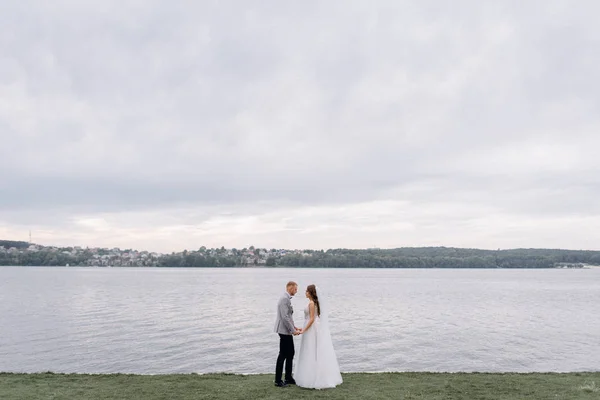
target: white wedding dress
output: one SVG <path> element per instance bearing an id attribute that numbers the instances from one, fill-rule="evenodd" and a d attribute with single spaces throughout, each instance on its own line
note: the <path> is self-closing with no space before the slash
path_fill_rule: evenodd
<path id="1" fill-rule="evenodd" d="M 327 310 L 323 310 L 323 306 L 321 303 L 321 317 L 316 316 L 314 322 L 310 328 L 301 335 L 301 344 L 296 369 L 294 376 L 297 386 L 307 388 L 319 389 L 332 388 L 343 382 L 328 325 Z M 310 319 L 309 309 L 307 305 L 304 311 L 305 319 L 305 327 Z"/>

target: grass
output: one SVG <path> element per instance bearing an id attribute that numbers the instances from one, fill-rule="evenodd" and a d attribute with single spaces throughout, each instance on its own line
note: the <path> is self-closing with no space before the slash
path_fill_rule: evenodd
<path id="1" fill-rule="evenodd" d="M 580 387 L 581 390 L 585 392 L 596 393 L 600 393 L 600 386 L 597 386 L 594 380 L 590 382 L 586 382 L 581 386 Z"/>
<path id="2" fill-rule="evenodd" d="M 468 400 L 509 399 L 545 400 L 550 399 L 600 399 L 600 372 L 590 373 L 535 373 L 525 374 L 507 373 L 503 374 L 481 373 L 413 373 L 343 374 L 344 383 L 336 388 L 318 391 L 295 387 L 279 388 L 273 386 L 274 375 L 252 375 L 248 376 L 225 374 L 134 375 L 122 374 L 89 375 L 85 374 L 59 374 L 49 373 L 27 374 L 0 373 L 0 399 L 9 400 L 116 399 L 152 400 L 157 399 L 228 399 L 388 399 L 439 400 L 463 399 Z"/>

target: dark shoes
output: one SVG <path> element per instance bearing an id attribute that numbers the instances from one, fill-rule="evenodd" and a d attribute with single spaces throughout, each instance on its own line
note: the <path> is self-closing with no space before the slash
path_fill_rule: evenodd
<path id="1" fill-rule="evenodd" d="M 291 379 L 287 379 L 284 381 L 275 381 L 275 386 L 278 387 L 286 387 L 290 385 L 296 385 L 296 383 L 294 379 L 293 378 Z"/>

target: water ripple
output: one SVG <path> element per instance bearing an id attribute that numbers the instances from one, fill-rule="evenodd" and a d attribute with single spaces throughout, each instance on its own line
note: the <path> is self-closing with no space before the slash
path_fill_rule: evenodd
<path id="1" fill-rule="evenodd" d="M 0 371 L 35 372 L 41 371 L 102 373 L 117 372 L 154 374 L 158 373 L 217 372 L 259 373 L 272 372 L 279 345 L 277 335 L 272 332 L 275 305 L 286 281 L 292 278 L 304 286 L 314 282 L 327 288 L 333 308 L 330 317 L 334 344 L 342 371 L 571 371 L 600 370 L 600 347 L 596 344 L 600 329 L 600 318 L 594 306 L 600 303 L 600 269 L 580 270 L 382 270 L 196 269 L 164 270 L 160 269 L 0 268 Z M 306 300 L 298 295 L 293 301 L 297 326 L 301 324 Z M 295 343 L 299 347 L 301 338 L 297 336 Z"/>

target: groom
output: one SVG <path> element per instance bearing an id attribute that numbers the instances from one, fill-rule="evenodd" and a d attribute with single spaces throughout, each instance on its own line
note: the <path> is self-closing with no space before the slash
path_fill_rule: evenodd
<path id="1" fill-rule="evenodd" d="M 302 329 L 295 327 L 292 317 L 293 311 L 291 303 L 291 299 L 297 292 L 298 286 L 295 282 L 291 281 L 286 284 L 286 291 L 278 301 L 277 314 L 274 331 L 280 335 L 280 347 L 279 354 L 277 359 L 276 368 L 275 386 L 284 387 L 290 384 L 296 384 L 292 376 L 292 365 L 295 352 L 294 348 L 293 335 L 297 335 L 302 333 Z M 285 383 L 282 379 L 282 375 L 284 360 L 286 365 L 285 376 Z"/>

